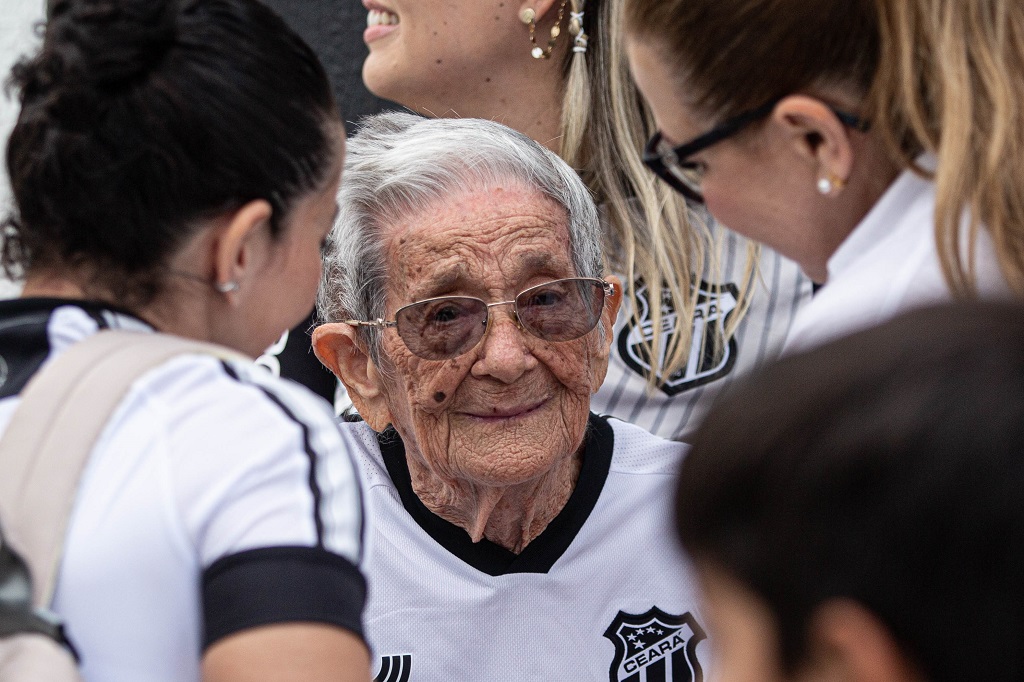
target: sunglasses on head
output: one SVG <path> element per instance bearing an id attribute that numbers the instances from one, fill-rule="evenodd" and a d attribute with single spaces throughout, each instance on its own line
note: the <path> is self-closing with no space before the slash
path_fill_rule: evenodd
<path id="1" fill-rule="evenodd" d="M 520 328 L 545 341 L 559 342 L 577 339 L 592 331 L 600 319 L 606 298 L 614 292 L 613 285 L 598 278 L 565 278 L 531 287 L 519 293 L 513 300 L 489 303 L 478 298 L 465 296 L 445 296 L 426 299 L 403 306 L 397 310 L 392 321 L 380 319 L 372 321 L 346 320 L 349 325 L 394 328 L 412 354 L 427 360 L 441 360 L 453 358 L 472 350 L 484 336 L 490 323 L 490 309 L 497 306 L 513 305 L 513 316 Z"/>

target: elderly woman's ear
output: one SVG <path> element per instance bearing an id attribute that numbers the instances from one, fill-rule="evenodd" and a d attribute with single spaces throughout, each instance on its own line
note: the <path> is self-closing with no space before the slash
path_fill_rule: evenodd
<path id="1" fill-rule="evenodd" d="M 602 315 L 600 328 L 603 332 L 603 336 L 600 353 L 600 363 L 596 370 L 597 374 L 597 379 L 591 393 L 596 393 L 603 381 L 607 371 L 611 345 L 613 341 L 614 331 L 613 327 L 622 301 L 623 290 L 621 280 L 612 274 L 603 278 L 613 286 L 613 293 L 607 297 Z"/>
<path id="2" fill-rule="evenodd" d="M 357 338 L 356 328 L 346 323 L 327 323 L 319 326 L 313 330 L 312 341 L 314 351 L 319 360 L 339 378 L 345 386 L 356 410 L 364 420 L 374 431 L 381 432 L 393 421 L 381 390 L 381 377 L 374 363 Z"/>

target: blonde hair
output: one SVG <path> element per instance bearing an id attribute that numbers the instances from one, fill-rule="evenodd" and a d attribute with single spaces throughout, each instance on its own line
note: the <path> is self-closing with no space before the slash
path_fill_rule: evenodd
<path id="1" fill-rule="evenodd" d="M 562 107 L 560 156 L 577 169 L 605 211 L 607 232 L 605 242 L 611 265 L 624 275 L 635 315 L 641 310 L 633 284 L 640 278 L 646 285 L 653 338 L 648 346 L 649 358 L 665 357 L 661 373 L 663 380 L 686 365 L 691 343 L 689 321 L 693 318 L 698 300 L 700 280 L 705 277 L 713 284 L 720 281 L 721 230 L 715 236 L 701 218 L 691 211 L 683 198 L 642 164 L 641 149 L 654 130 L 653 119 L 633 82 L 621 40 L 622 0 L 570 0 L 574 12 L 585 12 L 584 28 L 589 35 L 586 52 L 569 50 L 565 93 Z M 714 351 L 719 353 L 748 308 L 756 271 L 758 248 L 750 243 L 745 276 L 739 285 L 739 307 L 724 329 L 724 338 L 712 339 Z M 678 330 L 674 337 L 667 337 L 662 328 L 662 308 L 657 302 L 668 297 L 677 314 Z M 657 386 L 657 366 L 648 376 L 650 387 Z"/>
<path id="2" fill-rule="evenodd" d="M 923 150 L 937 155 L 935 238 L 945 277 L 955 296 L 972 295 L 977 281 L 975 252 L 979 232 L 986 228 L 992 237 L 1002 273 L 1013 291 L 1024 296 L 1024 4 L 1019 0 L 687 0 L 628 0 L 626 15 L 628 30 L 635 38 L 653 38 L 670 55 L 678 77 L 686 79 L 690 104 L 721 115 L 734 114 L 783 94 L 805 90 L 824 83 L 846 83 L 867 101 L 865 113 L 899 165 L 929 175 L 914 160 Z M 969 221 L 966 241 L 960 228 L 966 212 Z"/>
<path id="3" fill-rule="evenodd" d="M 936 185 L 935 236 L 944 274 L 953 292 L 964 297 L 974 292 L 976 279 L 974 251 L 979 230 L 988 229 L 994 244 L 1001 270 L 1015 294 L 1024 295 L 1024 4 L 1019 0 L 877 0 L 882 63 L 872 89 L 873 116 L 884 139 L 902 165 L 917 169 L 913 157 L 922 150 L 937 155 Z M 968 219 L 966 254 L 960 228 L 966 209 Z"/>

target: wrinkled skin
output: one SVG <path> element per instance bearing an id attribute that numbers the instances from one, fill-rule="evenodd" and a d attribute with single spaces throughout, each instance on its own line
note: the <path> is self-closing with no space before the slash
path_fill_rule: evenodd
<path id="1" fill-rule="evenodd" d="M 607 300 L 601 324 L 579 340 L 548 343 L 518 328 L 509 305 L 492 308 L 490 327 L 483 340 L 467 354 L 444 361 L 427 361 L 412 354 L 393 329 L 384 333 L 381 387 L 390 420 L 405 441 L 414 490 L 432 511 L 467 530 L 476 542 L 484 537 L 517 552 L 538 535 L 563 507 L 576 483 L 591 394 L 600 386 L 606 372 L 612 325 L 620 297 Z M 535 191 L 508 186 L 475 190 L 431 206 L 428 210 L 400 217 L 388 232 L 389 287 L 387 308 L 389 316 L 402 305 L 434 296 L 467 294 L 490 302 L 511 300 L 525 288 L 554 279 L 576 275 L 571 262 L 564 209 Z"/>

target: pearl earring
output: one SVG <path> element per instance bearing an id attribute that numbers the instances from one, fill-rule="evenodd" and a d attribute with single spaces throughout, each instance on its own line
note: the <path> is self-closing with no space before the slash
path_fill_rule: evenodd
<path id="1" fill-rule="evenodd" d="M 832 173 L 828 173 L 827 177 L 823 177 L 817 180 L 816 186 L 819 193 L 826 196 L 830 194 L 835 190 L 840 190 L 845 186 L 846 182 L 845 180 Z"/>
<path id="2" fill-rule="evenodd" d="M 238 282 L 234 281 L 229 281 L 221 283 L 217 283 L 214 285 L 216 290 L 220 293 L 224 293 L 224 294 L 232 292 L 239 290 L 240 286 Z"/>

